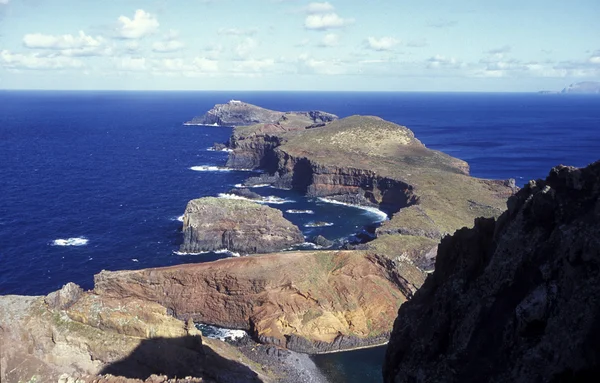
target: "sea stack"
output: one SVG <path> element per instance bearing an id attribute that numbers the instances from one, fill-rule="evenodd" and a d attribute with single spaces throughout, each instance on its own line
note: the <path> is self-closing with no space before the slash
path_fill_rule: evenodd
<path id="1" fill-rule="evenodd" d="M 304 242 L 304 238 L 299 228 L 284 218 L 281 211 L 248 200 L 207 197 L 190 201 L 185 211 L 183 222 L 184 241 L 180 248 L 180 252 L 194 253 L 226 249 L 230 251 L 246 254 L 275 252 L 283 250 L 297 244 Z"/>

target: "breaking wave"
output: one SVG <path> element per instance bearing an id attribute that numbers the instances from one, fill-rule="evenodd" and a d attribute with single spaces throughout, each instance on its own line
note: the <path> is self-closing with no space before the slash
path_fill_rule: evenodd
<path id="1" fill-rule="evenodd" d="M 286 213 L 293 214 L 314 214 L 314 211 L 312 210 L 305 210 L 289 209 L 291 210 L 286 210 Z"/>
<path id="2" fill-rule="evenodd" d="M 220 250 L 211 251 L 193 252 L 189 252 L 173 251 L 173 254 L 178 255 L 201 255 L 213 253 L 216 254 L 225 254 L 230 256 L 231 257 L 240 257 L 241 255 L 240 253 L 234 252 L 227 249 L 218 249 Z"/>
<path id="3" fill-rule="evenodd" d="M 303 225 L 303 226 L 308 228 L 325 227 L 330 227 L 334 225 L 333 223 L 327 222 L 310 222 Z"/>
<path id="4" fill-rule="evenodd" d="M 51 242 L 51 245 L 56 246 L 83 246 L 87 245 L 89 241 L 87 238 L 81 237 L 73 237 L 75 238 L 61 239 L 57 239 Z"/>
<path id="5" fill-rule="evenodd" d="M 199 323 L 196 323 L 196 328 L 201 331 L 203 336 L 208 338 L 217 339 L 222 341 L 231 340 L 236 340 L 241 339 L 247 336 L 247 333 L 243 330 L 228 329 Z"/>
<path id="6" fill-rule="evenodd" d="M 296 201 L 275 196 L 260 197 L 262 199 L 252 199 L 240 196 L 233 194 L 221 193 L 217 195 L 220 198 L 227 199 L 244 200 L 253 202 L 261 204 L 279 204 L 292 203 Z"/>
<path id="7" fill-rule="evenodd" d="M 341 202 L 336 200 L 319 197 L 318 199 L 319 201 L 327 203 L 343 205 L 360 209 L 375 215 L 378 217 L 379 221 L 384 221 L 389 219 L 388 214 L 376 208 L 372 207 L 357 205 Z"/>

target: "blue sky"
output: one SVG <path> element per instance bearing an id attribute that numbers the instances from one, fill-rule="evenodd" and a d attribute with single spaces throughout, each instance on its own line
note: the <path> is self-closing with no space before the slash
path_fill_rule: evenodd
<path id="1" fill-rule="evenodd" d="M 335 0 L 324 2 L 284 0 L 0 0 L 0 89 L 220 90 L 479 91 L 536 91 L 544 89 L 559 90 L 572 82 L 600 80 L 600 1 L 596 0 L 368 0 Z"/>

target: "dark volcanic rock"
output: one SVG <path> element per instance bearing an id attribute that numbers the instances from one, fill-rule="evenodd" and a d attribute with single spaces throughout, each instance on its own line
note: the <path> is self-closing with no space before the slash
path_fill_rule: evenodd
<path id="1" fill-rule="evenodd" d="M 596 381 L 600 375 L 600 181 L 600 161 L 582 169 L 560 166 L 553 169 L 546 180 L 532 181 L 508 201 L 508 210 L 498 219 L 477 219 L 474 229 L 460 229 L 454 236 L 444 238 L 439 246 L 435 272 L 427 280 L 411 301 L 403 305 L 395 322 L 383 369 L 385 382 L 543 382 Z"/>
<path id="2" fill-rule="evenodd" d="M 257 193 L 254 192 L 247 188 L 234 188 L 229 191 L 228 194 L 231 194 L 246 198 L 253 200 L 261 200 L 262 196 Z"/>
<path id="3" fill-rule="evenodd" d="M 321 235 L 318 235 L 311 238 L 310 242 L 314 243 L 315 245 L 320 246 L 326 248 L 330 247 L 334 245 L 334 242 L 328 239 Z"/>
<path id="4" fill-rule="evenodd" d="M 246 200 L 221 199 L 212 197 L 207 197 L 190 201 L 185 211 L 183 224 L 184 242 L 181 246 L 181 251 L 191 253 L 224 249 L 236 252 L 249 253 L 264 253 L 282 250 L 304 241 L 301 231 L 284 217 L 281 211 Z"/>

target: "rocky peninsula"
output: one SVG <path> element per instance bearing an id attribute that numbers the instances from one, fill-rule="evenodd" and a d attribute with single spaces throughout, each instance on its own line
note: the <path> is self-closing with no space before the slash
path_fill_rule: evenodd
<path id="1" fill-rule="evenodd" d="M 276 187 L 294 189 L 310 197 L 324 197 L 347 203 L 380 208 L 391 213 L 391 219 L 378 228 L 375 240 L 367 244 L 369 249 L 398 261 L 410 262 L 426 272 L 432 270 L 438 242 L 443 236 L 463 227 L 471 225 L 476 217 L 498 217 L 504 209 L 506 199 L 517 191 L 514 180 L 499 181 L 479 179 L 469 176 L 469 168 L 466 162 L 425 147 L 408 128 L 371 116 L 353 116 L 310 125 L 304 120 L 261 121 L 255 125 L 236 127 L 226 146 L 230 151 L 227 166 L 240 169 L 259 168 L 268 173 L 249 180 L 248 184 L 269 183 Z M 227 116 L 229 112 L 216 108 L 210 113 Z M 250 115 L 255 107 L 244 103 Z M 238 113 L 242 106 L 236 105 Z"/>
<path id="2" fill-rule="evenodd" d="M 304 238 L 299 228 L 284 218 L 280 210 L 261 205 L 251 201 L 236 199 L 223 199 L 212 197 L 206 197 L 190 201 L 186 208 L 183 220 L 183 233 L 184 241 L 180 248 L 181 252 L 192 253 L 221 250 L 225 249 L 234 252 L 239 252 L 243 254 L 256 253 L 266 253 L 284 250 L 289 247 L 304 242 Z"/>
<path id="3" fill-rule="evenodd" d="M 383 370 L 385 382 L 590 382 L 597 381 L 599 370 L 600 305 L 597 298 L 600 294 L 600 161 L 581 169 L 562 166 L 553 168 L 546 180 L 532 181 L 508 201 L 508 210 L 497 219 L 477 219 L 473 228 L 464 228 L 443 239 L 439 246 L 435 271 L 411 300 L 400 308 L 388 348 Z"/>

